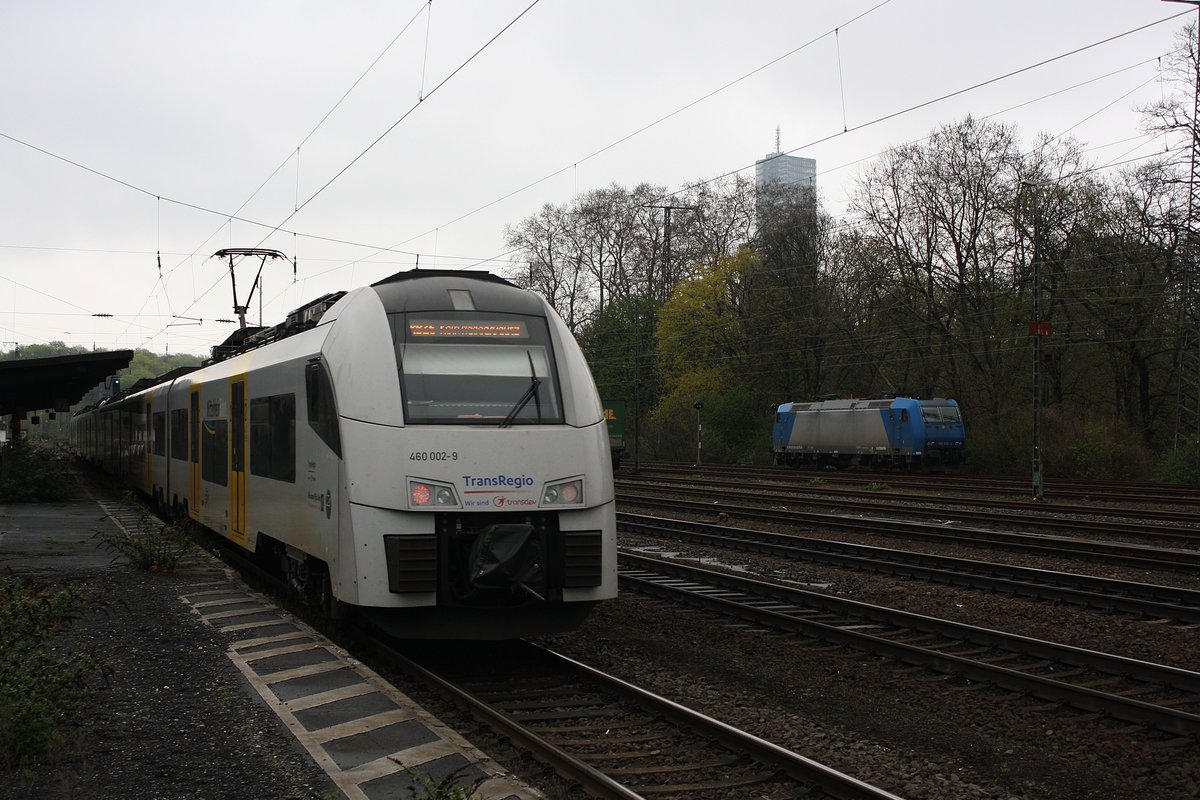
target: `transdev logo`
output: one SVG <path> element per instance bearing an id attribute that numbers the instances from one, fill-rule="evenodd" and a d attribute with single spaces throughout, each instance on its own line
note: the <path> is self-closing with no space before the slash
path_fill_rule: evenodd
<path id="1" fill-rule="evenodd" d="M 478 476 L 466 475 L 462 476 L 465 489 L 469 491 L 473 490 L 478 491 L 492 489 L 508 490 L 515 489 L 522 489 L 534 485 L 534 480 L 531 476 L 525 475 L 512 476 L 500 474 L 498 475 Z"/>

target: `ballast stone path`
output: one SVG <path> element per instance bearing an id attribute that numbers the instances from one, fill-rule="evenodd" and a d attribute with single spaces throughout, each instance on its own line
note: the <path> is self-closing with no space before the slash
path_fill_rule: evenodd
<path id="1" fill-rule="evenodd" d="M 435 786 L 451 775 L 455 785 L 476 788 L 473 796 L 485 800 L 543 800 L 543 794 L 505 775 L 496 763 L 356 659 L 286 612 L 226 580 L 212 580 L 184 586 L 181 599 L 207 624 L 225 633 L 244 636 L 231 644 L 227 656 L 319 765 L 350 800 L 405 800 L 427 794 L 417 775 Z"/>

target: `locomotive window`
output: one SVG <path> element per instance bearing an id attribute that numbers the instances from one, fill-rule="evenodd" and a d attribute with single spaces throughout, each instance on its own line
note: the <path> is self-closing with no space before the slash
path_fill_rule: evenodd
<path id="1" fill-rule="evenodd" d="M 328 446 L 340 457 L 341 453 L 337 410 L 331 381 L 326 371 L 318 360 L 308 364 L 306 371 L 306 387 L 307 417 L 309 425 Z"/>
<path id="2" fill-rule="evenodd" d="M 556 368 L 547 325 L 543 318 L 480 312 L 443 312 L 436 314 L 392 315 L 406 423 L 413 424 L 546 424 L 563 422 Z"/>
<path id="3" fill-rule="evenodd" d="M 203 480 L 223 486 L 228 484 L 228 420 L 206 420 L 200 425 L 201 451 L 201 470 Z"/>
<path id="4" fill-rule="evenodd" d="M 254 475 L 294 483 L 296 470 L 295 431 L 295 394 L 285 394 L 274 396 L 250 399 L 250 472 Z"/>
<path id="5" fill-rule="evenodd" d="M 958 408 L 954 406 L 922 406 L 922 416 L 925 422 L 939 422 L 956 423 L 961 421 L 960 413 Z"/>
<path id="6" fill-rule="evenodd" d="M 166 412 L 152 412 L 152 418 L 153 454 L 157 456 L 166 456 Z"/>
<path id="7" fill-rule="evenodd" d="M 188 416 L 187 409 L 175 409 L 170 412 L 170 451 L 172 459 L 181 460 L 186 460 L 188 455 Z"/>

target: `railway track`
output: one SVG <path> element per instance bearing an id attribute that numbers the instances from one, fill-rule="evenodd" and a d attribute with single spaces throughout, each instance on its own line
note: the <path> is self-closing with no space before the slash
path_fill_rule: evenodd
<path id="1" fill-rule="evenodd" d="M 777 797 L 836 798 L 840 800 L 898 800 L 896 796 L 575 661 L 524 641 L 492 646 L 387 649 L 388 660 L 468 708 L 475 717 L 511 739 L 593 797 L 620 800 L 664 795 L 672 798 Z"/>
<path id="2" fill-rule="evenodd" d="M 906 665 L 953 676 L 968 683 L 980 682 L 1044 703 L 1047 710 L 1069 708 L 1085 714 L 1102 715 L 1141 728 L 1191 739 L 1200 737 L 1200 673 L 1140 661 L 839 598 L 640 555 L 620 553 L 620 578 L 623 587 L 718 612 L 764 628 L 786 631 L 814 640 L 876 654 Z"/>
<path id="3" fill-rule="evenodd" d="M 652 485 L 702 485 L 743 492 L 777 493 L 782 497 L 812 505 L 881 507 L 887 505 L 915 506 L 914 511 L 931 506 L 973 511 L 1008 512 L 997 519 L 1007 520 L 1017 517 L 1053 522 L 1056 516 L 1086 516 L 1091 519 L 1101 517 L 1115 524 L 1134 519 L 1143 524 L 1151 520 L 1167 524 L 1160 526 L 1171 533 L 1169 525 L 1184 526 L 1200 526 L 1200 509 L 1149 507 L 1143 504 L 1128 505 L 1069 503 L 1034 503 L 1028 500 L 1012 500 L 998 497 L 898 489 L 889 482 L 873 489 L 860 486 L 829 485 L 820 477 L 804 481 L 782 480 L 769 476 L 756 477 L 752 483 L 730 476 L 706 476 L 702 478 L 667 475 L 644 475 L 636 477 L 618 474 L 616 478 L 620 485 L 636 488 Z"/>
<path id="4" fill-rule="evenodd" d="M 811 482 L 818 477 L 826 485 L 847 486 L 859 489 L 873 483 L 884 483 L 893 488 L 903 487 L 927 493 L 951 491 L 977 495 L 1009 495 L 1028 496 L 1031 491 L 1030 479 L 938 474 L 916 474 L 900 472 L 876 473 L 848 471 L 804 470 L 776 466 L 706 465 L 642 461 L 638 469 L 639 476 L 662 475 L 687 475 L 696 480 L 707 480 L 711 477 L 726 478 L 733 476 L 762 480 L 780 481 L 798 484 Z M 1200 486 L 1104 481 L 1083 481 L 1049 480 L 1044 483 L 1044 497 L 1083 502 L 1103 501 L 1124 502 L 1140 505 L 1181 504 L 1200 508 Z M 617 477 L 631 476 L 632 465 L 628 465 Z"/>
<path id="5" fill-rule="evenodd" d="M 943 523 L 950 519 L 956 524 L 998 524 L 1064 532 L 1100 534 L 1178 546 L 1200 546 L 1200 513 L 1158 511 L 1155 519 L 1168 520 L 1172 524 L 1130 520 L 1141 513 L 1131 508 L 1114 512 L 1106 508 L 1086 508 L 1079 506 L 1032 507 L 1024 503 L 998 506 L 990 502 L 983 503 L 987 508 L 978 508 L 979 501 L 912 495 L 896 496 L 890 493 L 875 493 L 875 498 L 865 500 L 863 493 L 839 490 L 835 497 L 803 488 L 770 487 L 761 483 L 748 487 L 745 482 L 708 478 L 700 485 L 688 478 L 650 478 L 635 481 L 621 480 L 616 483 L 618 490 L 644 492 L 659 490 L 685 495 L 711 497 L 718 489 L 725 498 L 774 507 L 784 504 L 849 512 L 936 520 Z M 975 507 L 963 507 L 960 503 L 969 503 Z"/>
<path id="6" fill-rule="evenodd" d="M 680 511 L 786 525 L 799 528 L 829 530 L 849 530 L 897 537 L 966 545 L 989 546 L 1042 555 L 1099 561 L 1127 566 L 1177 570 L 1192 573 L 1200 568 L 1200 551 L 1127 544 L 1076 538 L 954 526 L 947 523 L 911 521 L 890 517 L 793 511 L 757 506 L 736 505 L 712 500 L 691 500 L 618 491 L 617 500 L 619 506 L 666 510 L 674 514 Z"/>
<path id="7" fill-rule="evenodd" d="M 977 561 L 821 539 L 803 538 L 785 534 L 620 512 L 617 517 L 619 530 L 660 539 L 665 538 L 711 547 L 757 553 L 794 560 L 931 581 L 944 584 L 1074 605 L 1079 607 L 1189 624 L 1200 624 L 1200 591 L 995 563 Z"/>

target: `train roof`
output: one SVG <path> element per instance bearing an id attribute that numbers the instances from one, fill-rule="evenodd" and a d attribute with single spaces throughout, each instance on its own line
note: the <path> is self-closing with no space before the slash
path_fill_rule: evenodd
<path id="1" fill-rule="evenodd" d="M 919 404 L 921 406 L 957 406 L 957 402 L 952 399 L 937 397 L 922 399 L 907 395 L 888 395 L 884 397 L 840 398 L 824 397 L 815 401 L 801 401 L 782 403 L 776 407 L 776 412 L 781 413 L 808 411 L 886 408 L 892 407 L 897 401 L 906 401 Z"/>
<path id="2" fill-rule="evenodd" d="M 430 278 L 443 278 L 468 279 L 492 282 L 509 286 L 516 286 L 506 279 L 486 271 L 464 270 L 414 269 L 399 272 L 375 282 L 372 286 L 377 287 L 382 285 L 406 280 Z"/>
<path id="3" fill-rule="evenodd" d="M 545 316 L 545 308 L 540 297 L 498 276 L 480 271 L 427 270 L 408 270 L 372 284 L 388 313 L 402 313 L 412 311 L 475 311 L 524 314 Z"/>
<path id="4" fill-rule="evenodd" d="M 396 273 L 371 285 L 379 295 L 387 311 L 393 313 L 412 310 L 435 311 L 473 310 L 536 314 L 544 313 L 540 302 L 535 296 L 503 278 L 488 272 L 426 269 L 413 269 Z M 325 314 L 347 292 L 335 292 L 320 297 L 290 312 L 284 322 L 271 327 L 249 327 L 236 330 L 221 344 L 213 347 L 206 365 L 221 361 L 312 328 L 319 324 Z M 447 290 L 465 289 L 468 294 L 456 296 Z"/>

